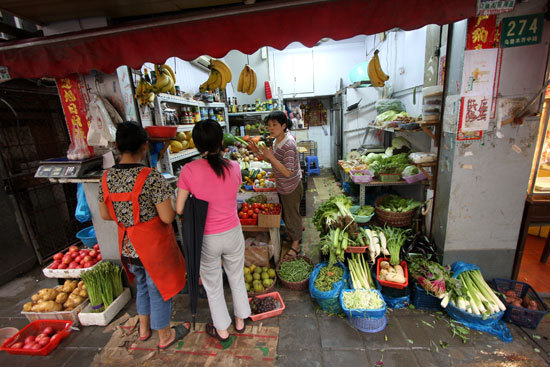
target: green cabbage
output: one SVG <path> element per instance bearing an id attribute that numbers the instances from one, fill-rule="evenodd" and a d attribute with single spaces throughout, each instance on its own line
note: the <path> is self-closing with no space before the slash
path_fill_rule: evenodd
<path id="1" fill-rule="evenodd" d="M 402 176 L 405 177 L 407 177 L 415 175 L 419 173 L 421 173 L 420 172 L 417 166 L 412 165 L 408 165 L 402 172 Z"/>

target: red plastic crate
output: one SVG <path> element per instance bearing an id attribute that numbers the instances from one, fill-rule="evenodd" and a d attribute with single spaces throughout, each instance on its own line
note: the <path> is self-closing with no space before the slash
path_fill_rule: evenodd
<path id="1" fill-rule="evenodd" d="M 249 218 L 245 219 L 239 218 L 241 225 L 257 225 L 258 221 L 258 219 L 251 219 Z"/>
<path id="2" fill-rule="evenodd" d="M 70 328 L 73 322 L 69 320 L 34 320 L 12 337 L 5 341 L 0 348 L 0 350 L 5 351 L 11 354 L 29 355 L 40 356 L 45 356 L 55 349 L 62 339 L 66 338 L 70 333 Z M 14 348 L 9 347 L 17 342 L 23 342 L 26 337 L 38 335 L 42 330 L 48 326 L 52 327 L 56 333 L 59 333 L 59 337 L 55 338 L 42 348 L 32 350 L 30 349 Z"/>
<path id="3" fill-rule="evenodd" d="M 406 282 L 404 283 L 399 283 L 388 281 L 382 280 L 381 281 L 379 277 L 380 269 L 380 264 L 382 261 L 386 261 L 390 262 L 390 258 L 378 258 L 377 263 L 377 267 L 376 274 L 378 282 L 383 286 L 390 287 L 388 288 L 403 289 L 407 287 L 408 287 L 408 271 L 407 264 L 405 261 L 401 261 L 400 264 L 403 269 Z"/>
<path id="4" fill-rule="evenodd" d="M 268 293 L 256 296 L 258 298 L 262 299 L 266 297 L 272 297 L 279 301 L 281 305 L 281 307 L 277 309 L 271 311 L 258 314 L 254 315 L 252 314 L 248 317 L 253 321 L 257 321 L 276 316 L 281 315 L 284 309 L 285 309 L 285 305 L 282 298 L 278 292 L 270 292 L 272 293 Z M 250 304 L 251 299 L 252 301 L 252 296 L 248 300 Z"/>
<path id="5" fill-rule="evenodd" d="M 367 250 L 368 246 L 348 246 L 345 251 L 345 252 L 350 253 L 363 253 Z"/>

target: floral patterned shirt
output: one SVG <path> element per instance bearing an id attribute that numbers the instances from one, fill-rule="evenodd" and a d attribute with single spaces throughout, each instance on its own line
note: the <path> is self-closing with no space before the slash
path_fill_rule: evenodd
<path id="1" fill-rule="evenodd" d="M 146 180 L 141 193 L 138 199 L 140 211 L 140 222 L 146 222 L 152 219 L 158 215 L 155 204 L 159 204 L 172 196 L 173 191 L 162 175 L 157 170 L 152 170 Z M 136 180 L 139 173 L 144 166 L 140 164 L 117 164 L 107 172 L 107 186 L 110 193 L 123 193 L 132 191 Z M 129 200 L 122 202 L 113 202 L 114 210 L 118 221 L 126 227 L 134 226 L 132 204 Z M 125 235 L 122 251 L 122 256 L 128 257 L 137 258 L 138 256 L 133 246 L 126 235 Z M 98 198 L 99 202 L 104 202 L 102 185 L 100 183 L 98 193 Z"/>

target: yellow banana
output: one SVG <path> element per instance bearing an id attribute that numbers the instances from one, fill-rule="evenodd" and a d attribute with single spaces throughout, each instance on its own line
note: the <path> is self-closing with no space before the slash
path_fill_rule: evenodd
<path id="1" fill-rule="evenodd" d="M 388 80 L 389 78 L 389 76 L 383 72 L 382 68 L 381 67 L 379 58 L 378 54 L 379 52 L 377 49 L 374 54 L 373 60 L 374 64 L 374 68 L 379 79 L 384 82 Z"/>
<path id="2" fill-rule="evenodd" d="M 384 85 L 384 81 L 380 80 L 380 79 L 377 74 L 375 68 L 374 58 L 373 58 L 369 61 L 368 66 L 368 73 L 369 79 L 372 85 L 376 87 L 383 87 Z"/>
<path id="3" fill-rule="evenodd" d="M 155 70 L 157 78 L 156 82 L 153 87 L 154 92 L 157 93 L 163 93 L 168 91 L 172 88 L 173 84 L 174 84 L 170 75 L 169 72 L 165 72 L 162 68 L 157 65 L 155 65 Z"/>
<path id="4" fill-rule="evenodd" d="M 243 93 L 247 93 L 250 87 L 250 70 L 248 66 L 249 65 L 245 65 L 244 72 L 244 77 L 242 91 Z"/>
<path id="5" fill-rule="evenodd" d="M 232 80 L 232 74 L 230 69 L 223 61 L 215 59 L 211 59 L 210 63 L 213 68 L 218 70 L 222 76 L 222 81 L 221 88 L 225 90 L 225 84 L 226 84 Z"/>
<path id="6" fill-rule="evenodd" d="M 175 87 L 176 81 L 176 76 L 172 68 L 167 64 L 163 64 L 162 67 L 165 70 L 169 73 L 173 81 L 173 85 L 170 91 L 171 94 L 175 95 L 176 93 Z"/>
<path id="7" fill-rule="evenodd" d="M 214 91 L 215 89 L 220 87 L 222 79 L 222 76 L 218 70 L 214 69 L 211 72 L 211 73 L 214 77 L 210 84 L 209 82 L 206 88 L 210 91 Z"/>
<path id="8" fill-rule="evenodd" d="M 255 91 L 257 82 L 257 77 L 255 71 L 250 67 L 249 66 L 250 74 L 250 80 L 251 78 L 249 89 L 247 90 L 247 94 L 250 95 Z"/>
<path id="9" fill-rule="evenodd" d="M 243 86 L 244 82 L 245 70 L 246 67 L 244 67 L 240 74 L 238 82 L 238 86 L 237 91 L 239 92 L 243 92 Z"/>

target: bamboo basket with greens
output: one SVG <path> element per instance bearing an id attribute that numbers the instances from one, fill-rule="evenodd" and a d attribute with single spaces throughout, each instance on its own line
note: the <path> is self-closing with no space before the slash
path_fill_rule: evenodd
<path id="1" fill-rule="evenodd" d="M 423 203 L 410 198 L 404 198 L 397 195 L 386 195 L 377 198 L 375 202 L 375 210 L 377 218 L 381 223 L 396 227 L 406 227 L 412 225 L 412 219 L 416 210 L 421 207 Z"/>
<path id="2" fill-rule="evenodd" d="M 81 275 L 87 290 L 92 308 L 92 312 L 97 313 L 101 312 L 108 308 L 111 303 L 123 292 L 122 277 L 122 268 L 119 266 L 109 262 L 104 261 L 89 271 L 83 272 Z"/>

